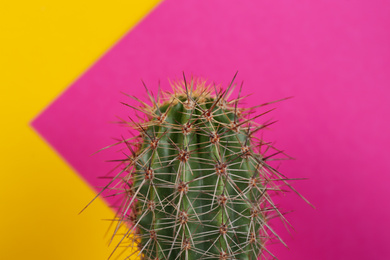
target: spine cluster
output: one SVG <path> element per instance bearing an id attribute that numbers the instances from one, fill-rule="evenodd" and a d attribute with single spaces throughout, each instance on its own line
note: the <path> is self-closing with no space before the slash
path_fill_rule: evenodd
<path id="1" fill-rule="evenodd" d="M 242 108 L 238 105 L 242 99 L 240 89 L 237 98 L 230 99 L 234 88 L 233 82 L 224 90 L 206 85 L 205 81 L 191 79 L 188 83 L 184 77 L 183 81 L 172 83 L 173 91 L 160 93 L 156 98 L 146 89 L 150 98 L 150 104 L 142 101 L 135 97 L 131 97 L 142 104 L 137 107 L 125 104 L 143 114 L 141 122 L 126 120 L 121 123 L 138 131 L 139 135 L 133 138 L 123 139 L 118 142 L 124 144 L 123 159 L 118 160 L 121 170 L 105 188 L 109 190 L 115 195 L 124 195 L 117 214 L 117 230 L 124 225 L 128 227 L 118 246 L 134 247 L 138 249 L 126 257 L 137 255 L 141 258 L 154 260 L 161 259 L 171 260 L 182 259 L 237 259 L 242 260 L 268 256 L 274 258 L 265 246 L 267 241 L 274 238 L 281 240 L 268 223 L 269 219 L 276 216 L 284 218 L 272 201 L 270 194 L 279 190 L 283 183 L 288 185 L 285 177 L 268 163 L 284 152 L 274 148 L 272 144 L 258 137 L 258 132 L 274 123 L 270 121 L 260 124 L 254 120 L 273 110 L 267 110 L 257 115 L 253 115 L 254 109 L 271 104 L 267 103 L 253 108 Z M 132 240 L 124 239 L 131 234 Z"/>

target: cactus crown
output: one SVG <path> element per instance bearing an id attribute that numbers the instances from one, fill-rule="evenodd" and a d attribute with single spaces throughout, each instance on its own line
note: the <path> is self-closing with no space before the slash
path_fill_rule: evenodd
<path id="1" fill-rule="evenodd" d="M 142 104 L 138 107 L 128 106 L 144 114 L 142 122 L 121 121 L 127 126 L 140 132 L 135 138 L 121 139 L 117 144 L 125 144 L 123 151 L 125 158 L 119 160 L 122 169 L 105 188 L 114 192 L 125 194 L 118 210 L 116 222 L 117 226 L 126 225 L 128 230 L 118 245 L 122 244 L 126 235 L 133 234 L 134 240 L 124 246 L 139 248 L 131 255 L 137 255 L 144 259 L 241 259 L 256 259 L 260 256 L 274 256 L 265 248 L 265 243 L 272 238 L 280 239 L 269 225 L 268 220 L 276 215 L 284 218 L 271 199 L 270 192 L 278 191 L 280 184 L 288 184 L 285 177 L 268 163 L 277 156 L 284 153 L 255 135 L 260 131 L 275 122 L 255 123 L 255 119 L 273 110 L 268 110 L 256 116 L 252 116 L 254 109 L 270 104 L 266 103 L 252 108 L 242 108 L 237 105 L 242 99 L 240 90 L 237 98 L 229 99 L 234 88 L 233 81 L 226 90 L 210 85 L 200 79 L 192 79 L 188 82 L 184 80 L 171 83 L 173 91 L 160 93 L 156 98 L 146 89 L 152 104 L 146 103 L 135 97 L 130 96 Z"/>

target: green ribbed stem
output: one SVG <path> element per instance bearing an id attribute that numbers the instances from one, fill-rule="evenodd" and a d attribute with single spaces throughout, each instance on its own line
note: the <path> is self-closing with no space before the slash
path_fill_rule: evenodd
<path id="1" fill-rule="evenodd" d="M 195 102 L 187 100 L 187 96 L 179 96 L 176 104 L 165 104 L 155 111 L 158 116 L 167 118 L 159 121 L 157 116 L 147 123 L 143 130 L 143 142 L 137 154 L 136 169 L 134 176 L 133 192 L 137 200 L 135 225 L 140 237 L 139 248 L 144 259 L 198 259 L 256 259 L 261 254 L 264 241 L 260 234 L 265 229 L 264 210 L 261 206 L 264 200 L 261 171 L 261 156 L 252 149 L 253 144 L 247 124 L 234 128 L 244 120 L 236 114 L 234 108 L 220 107 L 212 97 L 200 101 L 194 96 Z M 186 130 L 186 126 L 192 127 Z"/>

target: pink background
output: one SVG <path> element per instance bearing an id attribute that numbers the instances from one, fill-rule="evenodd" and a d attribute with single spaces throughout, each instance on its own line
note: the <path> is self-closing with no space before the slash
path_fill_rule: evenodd
<path id="1" fill-rule="evenodd" d="M 246 101 L 247 105 L 253 105 L 289 96 L 296 97 L 278 104 L 271 116 L 280 121 L 264 134 L 265 139 L 277 142 L 276 146 L 298 160 L 282 162 L 280 170 L 289 177 L 301 177 L 310 179 L 294 182 L 294 186 L 317 207 L 315 211 L 292 192 L 276 199 L 285 211 L 295 210 L 286 216 L 295 229 L 290 234 L 277 221 L 272 223 L 289 246 L 288 250 L 280 244 L 272 245 L 271 249 L 279 259 L 390 259 L 390 217 L 389 198 L 390 164 L 388 158 L 389 134 L 390 54 L 390 5 L 384 1 L 246 1 L 166 0 L 94 65 L 33 122 L 34 127 L 77 171 L 93 187 L 101 186 L 108 181 L 96 179 L 109 171 L 114 165 L 103 161 L 120 157 L 115 148 L 92 156 L 93 152 L 111 143 L 122 134 L 128 135 L 125 129 L 109 122 L 132 112 L 118 102 L 132 102 L 119 91 L 142 97 L 146 96 L 141 83 L 142 78 L 151 89 L 156 90 L 159 79 L 163 89 L 169 89 L 167 79 L 179 78 L 183 70 L 188 75 L 202 76 L 225 86 L 238 69 L 237 83 L 244 80 L 244 94 L 254 93 Z"/>

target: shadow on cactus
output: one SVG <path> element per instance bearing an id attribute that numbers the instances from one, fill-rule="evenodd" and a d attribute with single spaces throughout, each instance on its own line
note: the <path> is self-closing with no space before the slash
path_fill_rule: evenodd
<path id="1" fill-rule="evenodd" d="M 282 186 L 287 186 L 296 192 L 287 181 L 288 179 L 268 163 L 284 154 L 284 159 L 289 157 L 282 152 L 260 138 L 257 134 L 275 122 L 271 121 L 259 124 L 254 120 L 274 110 L 269 109 L 253 117 L 254 110 L 278 101 L 263 104 L 250 108 L 243 108 L 238 105 L 242 99 L 240 87 L 237 98 L 231 98 L 234 87 L 234 77 L 230 85 L 224 90 L 199 79 L 192 79 L 187 82 L 183 73 L 183 80 L 171 83 L 173 92 L 161 92 L 156 97 L 145 87 L 150 100 L 149 104 L 133 96 L 128 96 L 140 103 L 138 107 L 124 104 L 142 114 L 137 116 L 142 119 L 138 123 L 131 119 L 120 123 L 140 132 L 138 136 L 122 139 L 114 145 L 123 145 L 124 158 L 118 159 L 120 171 L 98 195 L 105 191 L 115 195 L 124 195 L 115 219 L 116 226 L 114 234 L 122 236 L 114 251 L 120 247 L 129 248 L 137 248 L 124 256 L 125 260 L 135 255 L 143 259 L 160 260 L 195 259 L 240 259 L 274 258 L 273 254 L 267 250 L 266 243 L 271 239 L 277 239 L 285 244 L 268 224 L 269 219 L 278 216 L 284 220 L 283 215 L 272 201 L 271 194 L 280 191 Z M 117 234 L 120 226 L 126 226 L 126 234 Z"/>

